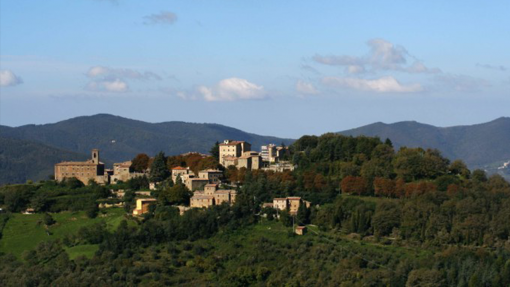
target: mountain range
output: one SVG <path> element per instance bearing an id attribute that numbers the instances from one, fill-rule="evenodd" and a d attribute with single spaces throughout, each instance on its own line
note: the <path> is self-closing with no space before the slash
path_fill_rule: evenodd
<path id="1" fill-rule="evenodd" d="M 478 168 L 487 170 L 490 173 L 498 172 L 508 178 L 510 174 L 509 170 L 498 169 L 498 167 L 502 167 L 504 163 L 510 161 L 510 117 L 502 117 L 486 123 L 462 126 L 444 127 L 437 127 L 412 121 L 407 121 L 388 124 L 379 122 L 354 129 L 339 132 L 344 135 L 357 136 L 361 135 L 370 136 L 377 136 L 384 140 L 388 138 L 392 141 L 395 148 L 397 149 L 403 146 L 410 147 L 435 148 L 441 151 L 443 155 L 452 160 L 461 159 L 472 169 Z"/>
<path id="2" fill-rule="evenodd" d="M 29 179 L 34 180 L 44 179 L 53 173 L 53 164 L 65 160 L 84 160 L 89 158 L 91 149 L 100 148 L 101 160 L 109 166 L 114 162 L 120 162 L 132 159 L 137 153 L 145 153 L 152 156 L 162 150 L 169 156 L 193 151 L 207 154 L 215 142 L 225 139 L 245 140 L 251 143 L 254 150 L 259 149 L 261 145 L 270 143 L 290 145 L 294 140 L 269 136 L 261 136 L 218 124 L 209 124 L 178 122 L 151 123 L 105 114 L 78 117 L 51 124 L 37 125 L 27 125 L 16 127 L 0 126 L 0 184 L 24 182 Z M 497 169 L 505 162 L 510 161 L 510 118 L 500 118 L 490 122 L 468 126 L 459 126 L 443 128 L 414 122 L 401 122 L 390 124 L 378 123 L 340 132 L 341 134 L 355 136 L 362 135 L 379 137 L 383 140 L 389 138 L 397 149 L 403 146 L 411 147 L 438 148 L 448 159 L 463 159 L 471 169 L 482 168 L 491 173 L 498 172 L 510 179 L 510 169 Z"/>

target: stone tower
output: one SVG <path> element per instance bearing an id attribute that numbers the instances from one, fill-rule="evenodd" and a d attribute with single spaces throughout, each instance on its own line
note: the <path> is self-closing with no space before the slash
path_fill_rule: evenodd
<path id="1" fill-rule="evenodd" d="M 92 152 L 92 159 L 93 163 L 97 165 L 100 161 L 99 160 L 99 150 L 97 149 L 93 149 Z"/>

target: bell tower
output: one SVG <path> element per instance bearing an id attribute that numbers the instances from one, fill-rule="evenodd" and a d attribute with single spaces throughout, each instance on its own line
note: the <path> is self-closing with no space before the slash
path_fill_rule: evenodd
<path id="1" fill-rule="evenodd" d="M 99 150 L 97 149 L 93 149 L 92 152 L 92 162 L 97 165 L 99 164 Z"/>

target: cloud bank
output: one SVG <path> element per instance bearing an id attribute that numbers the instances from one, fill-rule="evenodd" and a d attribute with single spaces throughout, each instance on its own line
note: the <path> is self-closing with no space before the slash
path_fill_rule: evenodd
<path id="1" fill-rule="evenodd" d="M 212 87 L 202 86 L 198 87 L 198 93 L 202 96 L 204 100 L 209 101 L 229 101 L 248 100 L 263 99 L 267 97 L 267 95 L 263 87 L 250 82 L 245 79 L 237 78 L 230 78 L 219 81 L 219 83 Z"/>
<path id="2" fill-rule="evenodd" d="M 345 78 L 339 77 L 326 77 L 322 79 L 322 83 L 329 86 L 334 87 L 348 88 L 361 91 L 383 93 L 393 92 L 396 93 L 414 93 L 423 91 L 423 87 L 417 83 L 408 85 L 404 85 L 399 82 L 394 78 L 390 76 L 388 76 L 375 79 Z"/>
<path id="3" fill-rule="evenodd" d="M 19 76 L 15 75 L 12 71 L 8 70 L 0 70 L 0 86 L 3 87 L 15 86 L 23 83 L 23 81 Z"/>
<path id="4" fill-rule="evenodd" d="M 314 61 L 321 64 L 333 66 L 340 66 L 345 67 L 346 72 L 350 74 L 356 74 L 368 72 L 387 71 L 398 71 L 408 73 L 440 73 L 440 69 L 426 67 L 423 63 L 415 59 L 404 47 L 395 45 L 386 40 L 378 38 L 379 39 L 372 39 L 368 41 L 369 51 L 366 55 L 362 56 L 342 55 L 338 56 L 334 55 L 327 56 L 315 55 L 313 58 Z"/>
<path id="5" fill-rule="evenodd" d="M 101 66 L 93 66 L 86 72 L 86 76 L 92 80 L 87 84 L 86 89 L 92 91 L 103 91 L 119 93 L 128 92 L 129 90 L 128 80 L 137 80 L 141 81 L 154 80 L 162 80 L 162 77 L 155 73 L 148 71 L 143 72 L 131 69 L 113 68 Z"/>
<path id="6" fill-rule="evenodd" d="M 300 80 L 296 82 L 296 91 L 301 94 L 308 95 L 315 95 L 319 94 L 319 92 L 311 83 Z"/>

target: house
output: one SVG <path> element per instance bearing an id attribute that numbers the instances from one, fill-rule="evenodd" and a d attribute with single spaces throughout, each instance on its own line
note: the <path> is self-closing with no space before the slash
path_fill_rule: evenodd
<path id="1" fill-rule="evenodd" d="M 287 198 L 274 198 L 273 201 L 273 207 L 278 210 L 286 210 L 288 205 Z"/>
<path id="2" fill-rule="evenodd" d="M 293 215 L 297 214 L 299 207 L 302 202 L 302 201 L 300 197 L 287 197 L 289 209 L 289 213 Z"/>
<path id="3" fill-rule="evenodd" d="M 122 181 L 125 182 L 133 178 L 146 176 L 148 174 L 139 172 L 134 172 L 133 168 L 131 167 L 132 163 L 131 161 L 126 161 L 124 162 L 118 163 L 114 163 L 112 173 L 111 171 L 110 178 L 110 182 L 114 183 L 118 181 Z M 107 172 L 109 171 L 108 169 Z"/>
<path id="4" fill-rule="evenodd" d="M 186 187 L 191 191 L 199 190 L 203 190 L 205 186 L 206 185 L 210 182 L 209 181 L 208 179 L 205 179 L 191 177 L 185 179 L 187 180 L 183 181 Z"/>
<path id="5" fill-rule="evenodd" d="M 218 184 L 208 184 L 204 187 L 204 191 L 195 191 L 193 196 L 190 201 L 191 203 L 191 207 L 208 207 L 214 205 L 219 205 L 225 202 L 229 204 L 234 204 L 236 199 L 237 192 L 234 190 L 218 190 Z"/>
<path id="6" fill-rule="evenodd" d="M 27 215 L 35 214 L 35 209 L 33 208 L 28 208 L 22 212 L 22 214 Z"/>
<path id="7" fill-rule="evenodd" d="M 199 171 L 199 173 L 198 178 L 207 179 L 212 183 L 218 183 L 223 176 L 223 172 L 221 170 L 213 169 L 207 169 L 209 170 L 205 170 Z"/>
<path id="8" fill-rule="evenodd" d="M 190 207 L 192 208 L 196 207 L 197 208 L 207 207 L 211 206 L 215 204 L 215 200 L 213 195 L 206 195 L 202 193 L 198 193 L 198 192 L 191 198 L 190 203 Z"/>
<path id="9" fill-rule="evenodd" d="M 300 205 L 304 203 L 307 208 L 310 208 L 311 204 L 311 202 L 303 200 L 302 199 L 301 197 L 287 197 L 285 198 L 274 198 L 273 201 L 273 208 L 277 209 L 278 210 L 288 210 L 291 215 L 296 215 L 298 211 Z"/>
<path id="10" fill-rule="evenodd" d="M 295 229 L 295 233 L 298 235 L 302 235 L 306 234 L 307 228 L 306 226 L 297 226 Z"/>
<path id="11" fill-rule="evenodd" d="M 157 201 L 155 198 L 140 198 L 136 200 L 136 207 L 133 211 L 133 215 L 140 215 L 148 212 L 149 210 L 149 206 Z"/>
<path id="12" fill-rule="evenodd" d="M 172 167 L 171 177 L 173 182 L 175 183 L 178 177 L 180 176 L 184 183 L 183 177 L 184 179 L 184 176 L 193 176 L 195 175 L 193 171 L 188 167 L 174 167 L 173 169 Z"/>
<path id="13" fill-rule="evenodd" d="M 236 167 L 239 168 L 243 168 L 243 167 L 249 170 L 256 170 L 261 168 L 262 166 L 262 158 L 259 154 L 259 153 L 253 151 L 244 152 L 242 156 L 238 158 L 238 163 Z"/>
<path id="14" fill-rule="evenodd" d="M 216 191 L 218 188 L 218 184 L 210 183 L 211 184 L 206 184 L 204 187 L 204 193 L 207 195 L 213 195 Z"/>

